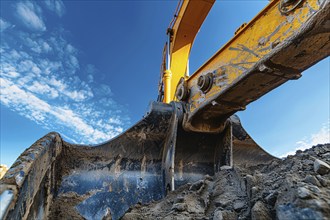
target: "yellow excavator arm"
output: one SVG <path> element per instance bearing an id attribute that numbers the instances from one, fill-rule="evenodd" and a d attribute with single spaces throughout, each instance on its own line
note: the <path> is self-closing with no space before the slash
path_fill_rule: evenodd
<path id="1" fill-rule="evenodd" d="M 164 72 L 163 77 L 164 97 L 162 101 L 167 103 L 175 100 L 182 101 L 185 105 L 186 112 L 183 125 L 186 130 L 209 132 L 220 132 L 223 124 L 229 116 L 240 110 L 244 110 L 247 105 L 273 89 L 289 80 L 299 78 L 304 70 L 329 55 L 330 51 L 329 36 L 329 1 L 325 0 L 273 0 L 256 16 L 248 24 L 244 24 L 236 31 L 235 36 L 207 61 L 190 77 L 186 74 L 190 50 L 196 35 L 201 25 L 215 1 L 211 0 L 198 1 L 188 0 L 180 2 L 181 6 L 172 28 L 167 32 L 170 36 L 167 43 L 169 46 L 167 62 L 167 68 Z"/>
<path id="2" fill-rule="evenodd" d="M 120 219 L 134 204 L 145 204 L 164 198 L 168 192 L 187 184 L 203 179 L 205 175 L 214 175 L 229 166 L 254 166 L 276 160 L 255 143 L 241 125 L 238 116 L 232 115 L 268 92 L 289 80 L 299 78 L 302 71 L 329 55 L 330 51 L 330 0 L 274 0 L 249 23 L 237 30 L 234 37 L 193 74 L 189 77 L 188 63 L 190 50 L 196 35 L 215 0 L 188 0 L 179 2 L 178 11 L 168 30 L 168 41 L 163 52 L 158 102 L 152 102 L 148 111 L 141 120 L 117 137 L 101 144 L 92 146 L 75 145 L 65 142 L 58 133 L 50 133 L 25 150 L 0 181 L 0 219 L 83 219 Z"/>
<path id="3" fill-rule="evenodd" d="M 176 93 L 176 86 L 182 77 L 188 80 L 189 74 L 189 62 L 188 62 L 191 49 L 195 38 L 203 22 L 214 4 L 215 0 L 201 0 L 199 1 L 179 1 L 178 8 L 179 12 L 175 14 L 173 19 L 167 30 L 168 40 L 165 46 L 166 50 L 166 56 L 163 57 L 162 79 L 164 90 L 164 95 L 161 101 L 167 103 L 176 100 L 175 91 Z"/>

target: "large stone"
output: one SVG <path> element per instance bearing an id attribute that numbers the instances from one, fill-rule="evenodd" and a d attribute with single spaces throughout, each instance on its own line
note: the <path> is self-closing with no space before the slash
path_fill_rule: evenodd
<path id="1" fill-rule="evenodd" d="M 174 203 L 183 203 L 184 201 L 184 197 L 180 195 L 175 199 Z"/>
<path id="2" fill-rule="evenodd" d="M 325 162 L 321 160 L 317 159 L 314 162 L 314 171 L 319 174 L 323 175 L 327 174 L 330 170 L 330 166 Z"/>
<path id="3" fill-rule="evenodd" d="M 213 215 L 213 220 L 235 220 L 237 219 L 237 215 L 236 212 L 229 210 L 222 210 L 222 211 L 218 209 L 216 210 L 215 211 Z"/>
<path id="4" fill-rule="evenodd" d="M 317 195 L 317 194 L 321 193 L 321 191 L 319 187 L 313 185 L 309 185 L 308 188 L 310 191 Z"/>
<path id="5" fill-rule="evenodd" d="M 307 189 L 304 187 L 300 187 L 297 189 L 298 197 L 302 199 L 307 199 L 311 197 L 311 192 Z"/>
<path id="6" fill-rule="evenodd" d="M 120 219 L 125 220 L 136 220 L 143 219 L 143 217 L 138 213 L 127 213 Z"/>
<path id="7" fill-rule="evenodd" d="M 222 211 L 217 209 L 216 211 L 215 209 L 213 216 L 213 220 L 223 220 L 223 218 Z"/>
<path id="8" fill-rule="evenodd" d="M 316 199 L 311 199 L 306 202 L 306 206 L 316 211 L 319 210 L 329 210 L 329 208 L 330 208 L 328 203 L 330 202 L 330 201 L 327 202 L 323 200 L 325 198 L 314 198 Z"/>
<path id="9" fill-rule="evenodd" d="M 259 187 L 255 186 L 251 188 L 251 196 L 253 197 L 257 197 L 258 192 L 260 191 Z"/>
<path id="10" fill-rule="evenodd" d="M 220 207 L 225 208 L 230 205 L 231 201 L 231 199 L 226 197 L 223 197 L 223 198 L 215 200 L 214 203 L 216 207 Z"/>
<path id="11" fill-rule="evenodd" d="M 322 175 L 318 175 L 316 176 L 318 180 L 321 184 L 323 187 L 328 187 L 326 186 L 330 185 L 330 180 L 327 180 L 322 177 L 320 176 Z"/>
<path id="12" fill-rule="evenodd" d="M 235 201 L 233 205 L 233 207 L 236 212 L 240 212 L 245 206 L 246 202 L 245 204 L 245 201 L 239 200 L 237 201 Z"/>
<path id="13" fill-rule="evenodd" d="M 237 214 L 236 212 L 229 210 L 224 210 L 223 212 L 222 210 L 222 215 L 224 220 L 234 220 L 238 219 Z"/>
<path id="14" fill-rule="evenodd" d="M 288 219 L 292 220 L 311 219 L 324 219 L 324 217 L 321 213 L 309 208 L 304 208 L 294 207 L 290 202 L 289 204 L 283 205 L 279 205 L 276 210 L 277 219 L 280 220 L 288 220 Z"/>
<path id="15" fill-rule="evenodd" d="M 182 212 L 186 210 L 187 209 L 187 205 L 184 203 L 177 203 L 172 206 L 172 210 L 179 211 L 177 212 Z"/>
<path id="16" fill-rule="evenodd" d="M 257 201 L 253 207 L 251 211 L 251 219 L 254 220 L 270 220 L 272 219 L 269 211 L 266 207 L 263 202 L 259 201 Z"/>
<path id="17" fill-rule="evenodd" d="M 307 175 L 304 179 L 303 181 L 307 183 L 309 183 L 317 186 L 321 186 L 320 182 L 313 176 L 311 175 Z"/>
<path id="18" fill-rule="evenodd" d="M 265 197 L 265 201 L 268 203 L 266 204 L 273 205 L 271 206 L 275 205 L 275 204 L 277 200 L 278 192 L 276 191 L 271 193 Z"/>

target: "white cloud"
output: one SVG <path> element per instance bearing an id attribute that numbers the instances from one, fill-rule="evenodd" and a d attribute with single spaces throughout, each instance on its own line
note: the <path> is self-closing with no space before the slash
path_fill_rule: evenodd
<path id="1" fill-rule="evenodd" d="M 47 42 L 48 42 L 50 46 L 53 50 L 61 60 L 65 69 L 66 69 L 66 74 L 74 75 L 80 68 L 80 66 L 78 58 L 78 50 L 65 40 L 63 36 L 65 31 L 61 29 L 60 29 L 55 32 L 52 34 L 56 36 L 51 36 Z"/>
<path id="2" fill-rule="evenodd" d="M 53 77 L 49 80 L 49 84 L 55 87 L 60 91 L 65 91 L 67 86 L 68 85 L 64 84 L 61 80 L 58 80 L 54 77 Z"/>
<path id="3" fill-rule="evenodd" d="M 70 54 L 74 54 L 78 51 L 70 44 L 67 44 L 66 48 L 66 52 Z"/>
<path id="4" fill-rule="evenodd" d="M 294 155 L 297 150 L 302 150 L 302 151 L 312 147 L 313 146 L 320 144 L 330 143 L 330 121 L 326 123 L 325 123 L 317 133 L 313 134 L 309 137 L 306 137 L 301 140 L 296 142 L 296 146 L 295 150 L 287 152 L 279 157 L 285 157 L 289 155 Z"/>
<path id="5" fill-rule="evenodd" d="M 46 54 L 52 51 L 52 48 L 47 41 L 41 38 L 37 38 L 32 34 L 27 33 L 18 31 L 18 36 L 19 36 L 21 41 L 24 45 L 25 46 L 25 50 L 28 52 L 32 51 L 38 54 L 42 54 L 42 53 Z M 34 53 L 33 56 L 34 57 L 35 57 Z"/>
<path id="6" fill-rule="evenodd" d="M 50 52 L 52 49 L 48 43 L 43 41 L 44 42 L 40 42 L 40 46 L 41 45 L 44 52 Z"/>
<path id="7" fill-rule="evenodd" d="M 49 10 L 54 12 L 60 17 L 62 17 L 64 15 L 65 11 L 65 7 L 62 1 L 60 0 L 45 0 L 44 2 L 46 6 Z"/>
<path id="8" fill-rule="evenodd" d="M 69 86 L 64 82 L 61 80 L 59 80 L 54 77 L 52 77 L 48 82 L 49 84 L 58 90 L 58 92 L 68 97 L 74 101 L 78 101 L 77 102 L 86 100 L 87 99 L 93 97 L 93 93 L 92 93 L 90 88 L 88 87 L 87 87 L 83 90 L 70 90 Z"/>
<path id="9" fill-rule="evenodd" d="M 71 65 L 74 69 L 78 69 L 79 67 L 79 62 L 77 58 L 75 56 L 71 55 L 70 56 L 69 62 L 70 60 L 69 65 Z"/>
<path id="10" fill-rule="evenodd" d="M 94 95 L 89 91 L 82 90 L 78 91 L 71 91 L 65 90 L 61 92 L 70 98 L 75 101 L 82 101 Z"/>
<path id="11" fill-rule="evenodd" d="M 52 88 L 48 85 L 47 84 L 43 84 L 37 81 L 34 81 L 32 85 L 28 86 L 27 87 L 28 90 L 35 93 L 40 94 L 44 94 L 48 96 L 49 98 L 53 99 L 58 97 L 59 95 L 58 91 Z"/>
<path id="12" fill-rule="evenodd" d="M 128 123 L 130 119 L 125 115 L 125 109 L 114 100 L 110 87 L 105 84 L 96 85 L 94 77 L 97 70 L 92 64 L 84 65 L 79 63 L 79 52 L 66 38 L 67 32 L 62 28 L 55 28 L 52 32 L 36 33 L 30 33 L 22 31 L 19 26 L 14 33 L 6 32 L 1 42 L 0 85 L 0 95 L 1 103 L 10 109 L 49 130 L 54 130 L 64 134 L 70 141 L 87 144 L 103 142 L 119 134 Z M 42 19 L 42 12 L 38 1 L 30 2 L 13 3 L 16 8 L 16 15 L 21 19 L 23 24 L 33 30 L 45 30 L 46 27 Z M 63 3 L 55 1 L 47 1 L 51 5 L 57 14 Z"/>
<path id="13" fill-rule="evenodd" d="M 57 61 L 50 61 L 47 59 L 45 59 L 33 61 L 31 57 L 27 57 L 30 59 L 25 59 L 25 55 L 13 49 L 10 53 L 4 52 L 5 55 L 3 60 L 2 67 L 2 71 L 5 77 L 16 77 L 20 75 L 22 76 L 15 82 L 19 85 L 39 94 L 44 94 L 51 98 L 55 98 L 59 96 L 63 97 L 64 96 L 76 102 L 80 102 L 93 97 L 93 93 L 90 87 L 86 83 L 81 81 L 77 76 L 70 77 L 66 79 L 58 74 L 57 73 L 63 68 L 61 62 Z M 37 86 L 34 82 L 40 82 Z M 42 89 L 46 90 L 48 91 L 41 92 Z M 51 77 L 49 78 L 50 73 Z"/>
<path id="14" fill-rule="evenodd" d="M 89 85 L 85 82 L 80 80 L 78 76 L 73 76 L 67 77 L 57 73 L 62 67 L 60 61 L 50 61 L 47 59 L 34 59 L 36 60 L 25 59 L 28 55 L 19 51 L 8 49 L 3 49 L 6 55 L 1 64 L 1 76 L 0 80 L 1 90 L 0 98 L 2 104 L 7 106 L 21 115 L 48 129 L 54 129 L 58 131 L 64 131 L 70 134 L 71 139 L 81 143 L 96 143 L 103 142 L 117 135 L 123 131 L 123 127 L 128 118 L 118 116 L 117 109 L 118 105 L 109 97 L 107 102 L 112 103 L 112 106 L 103 105 L 101 95 L 110 94 L 111 90 L 110 87 L 104 84 L 100 85 L 102 93 L 93 99 L 91 103 L 86 103 L 86 100 L 92 99 L 94 95 Z M 73 101 L 65 101 L 65 97 Z M 53 74 L 45 73 L 45 70 Z"/>
<path id="15" fill-rule="evenodd" d="M 109 123 L 112 124 L 121 124 L 121 123 L 120 119 L 116 118 L 109 118 Z"/>
<path id="16" fill-rule="evenodd" d="M 41 11 L 40 7 L 32 3 L 32 2 L 27 1 L 25 2 L 21 2 L 17 3 L 16 10 L 17 15 L 24 25 L 31 30 L 40 31 L 45 31 L 46 27 L 44 22 L 41 16 Z"/>
<path id="17" fill-rule="evenodd" d="M 0 83 L 1 93 L 0 95 L 1 99 L 0 99 L 2 103 L 6 105 L 6 106 L 11 105 L 25 109 L 29 109 L 31 113 L 32 112 L 49 112 L 51 108 L 51 106 L 47 103 L 38 98 L 32 94 L 21 89 L 21 88 L 10 81 L 6 79 L 2 78 L 0 78 Z"/>
<path id="18" fill-rule="evenodd" d="M 104 84 L 100 84 L 98 87 L 98 88 L 95 89 L 95 91 L 98 95 L 108 97 L 112 95 L 112 93 L 111 89 L 108 85 Z"/>
<path id="19" fill-rule="evenodd" d="M 2 72 L 0 73 L 4 75 L 3 76 L 11 78 L 18 78 L 16 77 L 20 76 L 20 74 L 14 71 L 11 71 L 7 72 L 2 73 Z"/>
<path id="20" fill-rule="evenodd" d="M 39 66 L 42 70 L 43 74 L 48 75 L 52 73 L 59 72 L 63 67 L 61 61 L 51 61 L 46 58 L 45 58 L 41 60 L 40 59 Z"/>
<path id="21" fill-rule="evenodd" d="M 1 18 L 0 19 L 0 32 L 2 32 L 11 27 L 13 26 L 8 22 Z"/>
<path id="22" fill-rule="evenodd" d="M 23 72 L 31 71 L 34 66 L 35 68 L 36 64 L 31 60 L 22 60 L 17 66 L 20 71 Z"/>
<path id="23" fill-rule="evenodd" d="M 10 59 L 13 61 L 17 62 L 23 59 L 29 59 L 32 57 L 25 52 L 23 51 L 18 51 L 14 49 L 11 50 L 7 49 L 3 49 L 3 52 L 1 52 L 2 60 L 7 59 L 7 60 Z"/>
<path id="24" fill-rule="evenodd" d="M 87 77 L 87 82 L 90 83 L 94 82 L 94 75 L 97 71 L 96 67 L 94 65 L 90 64 L 89 63 L 86 67 L 86 72 L 87 74 L 86 79 Z"/>
<path id="25" fill-rule="evenodd" d="M 16 80 L 16 84 L 20 86 L 24 86 L 30 83 L 31 81 L 32 83 L 34 78 L 35 78 L 33 73 L 27 73 L 23 75 L 22 73 L 22 77 L 21 77 Z"/>
<path id="26" fill-rule="evenodd" d="M 66 107 L 58 106 L 51 106 L 50 104 L 31 93 L 23 89 L 16 85 L 12 82 L 4 78 L 0 78 L 1 92 L 0 97 L 1 103 L 7 106 L 15 109 L 22 115 L 38 123 L 39 124 L 43 124 L 46 117 L 48 121 L 55 121 L 60 124 L 73 130 L 82 137 L 89 142 L 101 142 L 111 138 L 119 133 L 118 131 L 122 130 L 122 128 L 112 128 L 104 130 L 107 127 L 101 122 L 99 127 L 103 127 L 103 130 L 97 129 L 84 120 L 81 116 L 73 111 L 73 110 Z M 52 116 L 56 120 L 51 120 Z"/>
<path id="27" fill-rule="evenodd" d="M 94 80 L 94 78 L 92 74 L 89 74 L 88 73 L 87 78 L 88 83 L 92 83 Z"/>

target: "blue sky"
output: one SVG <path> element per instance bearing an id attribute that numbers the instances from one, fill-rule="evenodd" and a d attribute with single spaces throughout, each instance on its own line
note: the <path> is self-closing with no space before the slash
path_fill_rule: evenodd
<path id="1" fill-rule="evenodd" d="M 1 33 L 1 97 L 1 163 L 9 165 L 28 147 L 39 138 L 51 131 L 57 131 L 68 141 L 76 143 L 96 144 L 114 137 L 141 119 L 150 101 L 156 100 L 162 49 L 166 39 L 165 32 L 174 12 L 177 1 L 58 1 L 48 0 L 44 1 L 1 1 L 0 29 Z M 270 153 L 281 156 L 299 149 L 303 149 L 317 143 L 329 142 L 329 57 L 303 73 L 303 77 L 296 81 L 291 81 L 275 90 L 248 106 L 246 111 L 239 113 L 244 126 L 254 139 Z M 193 72 L 211 56 L 227 41 L 231 38 L 238 27 L 253 18 L 269 1 L 217 1 L 197 36 L 190 60 L 190 71 Z"/>

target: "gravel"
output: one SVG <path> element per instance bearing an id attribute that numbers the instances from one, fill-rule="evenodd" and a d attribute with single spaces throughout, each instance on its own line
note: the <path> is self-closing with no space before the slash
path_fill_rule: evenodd
<path id="1" fill-rule="evenodd" d="M 248 167 L 233 167 L 222 169 L 212 177 L 206 176 L 204 179 L 190 185 L 185 185 L 168 194 L 168 196 L 163 199 L 144 206 L 138 205 L 130 209 L 122 219 L 215 219 L 219 220 L 224 219 L 251 219 L 255 220 L 268 219 L 330 219 L 330 144 L 318 145 L 304 151 L 297 151 L 294 156 L 289 156 L 281 160 L 271 161 L 268 164 Z"/>

